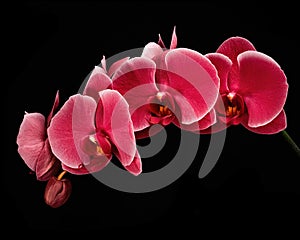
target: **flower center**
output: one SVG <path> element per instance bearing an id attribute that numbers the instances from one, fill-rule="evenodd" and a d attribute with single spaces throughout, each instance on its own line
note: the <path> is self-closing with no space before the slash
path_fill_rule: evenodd
<path id="1" fill-rule="evenodd" d="M 94 157 L 104 156 L 110 153 L 110 143 L 106 139 L 105 137 L 101 143 L 100 143 L 96 140 L 95 135 L 90 135 L 86 137 L 85 137 L 82 142 L 82 146 L 81 147 L 83 151 L 91 157 L 93 158 Z M 107 153 L 105 152 L 108 151 Z"/>
<path id="2" fill-rule="evenodd" d="M 174 115 L 172 111 L 169 108 L 174 106 L 173 100 L 170 96 L 164 93 L 160 92 L 158 92 L 154 98 L 152 98 L 149 104 L 149 108 L 151 116 L 149 120 L 150 124 L 156 124 L 167 125 L 174 119 Z"/>
<path id="3" fill-rule="evenodd" d="M 93 135 L 91 135 L 90 134 L 89 139 L 92 144 L 92 148 L 95 148 L 92 150 L 97 150 L 95 151 L 96 155 L 101 156 L 101 155 L 105 155 L 105 154 L 102 148 L 98 143 Z"/>
<path id="4" fill-rule="evenodd" d="M 222 98 L 224 105 L 224 109 L 225 113 L 223 112 L 224 115 L 228 118 L 234 118 L 240 116 L 244 111 L 244 102 L 241 96 L 235 93 L 227 93 L 229 94 L 224 94 L 223 93 Z"/>
<path id="5" fill-rule="evenodd" d="M 159 105 L 159 109 L 158 114 L 160 116 L 165 116 L 173 114 L 172 113 L 168 107 L 166 106 Z"/>

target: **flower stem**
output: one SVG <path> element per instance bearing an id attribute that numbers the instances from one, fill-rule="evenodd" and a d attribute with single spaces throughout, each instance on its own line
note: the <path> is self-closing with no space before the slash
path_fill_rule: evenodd
<path id="1" fill-rule="evenodd" d="M 296 153 L 299 158 L 300 156 L 300 150 L 296 143 L 294 141 L 290 136 L 284 129 L 282 132 L 282 134 L 283 136 L 288 143 L 289 143 L 292 148 Z"/>
<path id="2" fill-rule="evenodd" d="M 65 170 L 61 172 L 57 178 L 57 180 L 61 180 L 62 178 L 65 174 L 66 173 L 68 172 Z"/>

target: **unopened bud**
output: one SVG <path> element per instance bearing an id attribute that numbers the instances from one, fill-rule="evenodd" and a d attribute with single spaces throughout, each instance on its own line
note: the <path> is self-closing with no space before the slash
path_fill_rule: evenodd
<path id="1" fill-rule="evenodd" d="M 45 203 L 53 208 L 56 208 L 62 206 L 69 198 L 71 194 L 72 188 L 71 181 L 68 179 L 62 179 L 52 176 L 48 181 L 45 190 L 44 195 L 44 199 Z"/>

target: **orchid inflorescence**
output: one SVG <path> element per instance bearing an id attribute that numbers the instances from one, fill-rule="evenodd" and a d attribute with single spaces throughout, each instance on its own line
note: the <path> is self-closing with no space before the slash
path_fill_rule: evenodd
<path id="1" fill-rule="evenodd" d="M 283 108 L 286 101 L 288 89 L 287 79 L 284 72 L 276 61 L 269 56 L 255 49 L 254 45 L 245 38 L 237 36 L 228 38 L 213 53 L 203 54 L 189 48 L 177 47 L 177 36 L 174 28 L 170 45 L 166 47 L 160 35 L 157 43 L 152 41 L 144 47 L 141 55 L 137 57 L 128 57 L 115 61 L 108 69 L 105 57 L 101 59 L 101 64 L 93 69 L 81 93 L 74 94 L 60 107 L 58 90 L 52 108 L 46 119 L 41 113 L 25 113 L 17 135 L 18 152 L 26 164 L 36 175 L 37 180 L 47 182 L 44 195 L 45 203 L 54 208 L 62 206 L 70 196 L 72 187 L 70 181 L 64 177 L 65 173 L 80 175 L 97 172 L 106 167 L 113 157 L 117 158 L 126 171 L 137 177 L 142 171 L 142 161 L 136 145 L 136 140 L 149 137 L 157 132 L 149 132 L 152 126 L 158 124 L 162 126 L 173 124 L 182 130 L 200 134 L 212 134 L 238 124 L 255 133 L 264 134 L 275 134 L 284 130 L 287 126 L 286 115 Z"/>

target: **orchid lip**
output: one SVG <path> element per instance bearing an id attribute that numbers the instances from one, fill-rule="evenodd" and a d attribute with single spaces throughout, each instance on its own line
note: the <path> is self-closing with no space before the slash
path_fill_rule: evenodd
<path id="1" fill-rule="evenodd" d="M 175 106 L 174 101 L 171 95 L 167 93 L 163 92 L 157 92 L 157 93 L 154 97 L 150 97 L 148 100 L 149 104 L 149 108 L 150 116 L 148 120 L 149 124 L 160 124 L 165 126 L 172 122 L 175 116 L 174 115 L 173 110 Z"/>
<path id="2" fill-rule="evenodd" d="M 218 108 L 216 109 L 222 117 L 226 117 L 226 122 L 230 122 L 230 121 L 239 117 L 243 114 L 244 114 L 245 110 L 244 101 L 242 97 L 238 94 L 234 92 L 230 92 L 228 93 L 222 94 L 222 98 L 223 102 L 222 101 L 223 107 L 224 108 Z"/>
<path id="3" fill-rule="evenodd" d="M 82 141 L 81 147 L 83 151 L 91 157 L 95 157 L 104 156 L 106 155 L 103 149 L 98 142 L 95 137 L 94 134 L 87 136 Z"/>
<path id="4" fill-rule="evenodd" d="M 150 104 L 150 111 L 151 115 L 149 119 L 148 120 L 150 124 L 160 124 L 164 126 L 165 126 L 172 122 L 174 118 L 175 117 L 173 113 L 169 108 L 168 106 L 157 104 Z"/>

